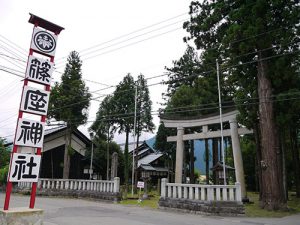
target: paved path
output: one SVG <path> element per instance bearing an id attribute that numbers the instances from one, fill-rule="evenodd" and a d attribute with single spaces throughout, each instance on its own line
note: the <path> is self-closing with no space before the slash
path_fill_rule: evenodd
<path id="1" fill-rule="evenodd" d="M 99 202 L 79 199 L 51 198 L 36 198 L 36 208 L 40 208 L 45 210 L 44 219 L 44 225 L 99 225 L 97 224 L 106 225 L 300 225 L 300 214 L 282 218 L 258 218 L 236 217 L 226 217 L 208 216 L 170 212 L 143 208 L 132 206 L 125 206 L 117 204 Z M 11 200 L 10 207 L 21 207 L 28 206 L 29 202 L 29 196 L 22 196 L 14 194 Z M 1 207 L 3 207 L 4 198 L 4 194 L 0 192 L 0 197 Z"/>

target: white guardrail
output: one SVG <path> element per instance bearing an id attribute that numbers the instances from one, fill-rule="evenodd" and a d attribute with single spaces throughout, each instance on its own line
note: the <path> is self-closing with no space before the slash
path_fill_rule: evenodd
<path id="1" fill-rule="evenodd" d="M 67 190 L 83 190 L 90 191 L 105 192 L 118 193 L 120 190 L 120 178 L 116 177 L 112 181 L 102 180 L 88 180 L 66 179 L 54 179 L 40 178 L 38 182 L 38 189 L 46 189 Z M 17 187 L 24 188 L 31 188 L 32 183 L 26 182 L 19 182 Z"/>
<path id="2" fill-rule="evenodd" d="M 238 182 L 233 185 L 205 185 L 189 184 L 171 183 L 167 183 L 167 179 L 163 178 L 161 182 L 161 198 L 168 198 L 187 199 L 191 200 L 212 201 L 232 201 L 241 202 L 241 188 Z"/>

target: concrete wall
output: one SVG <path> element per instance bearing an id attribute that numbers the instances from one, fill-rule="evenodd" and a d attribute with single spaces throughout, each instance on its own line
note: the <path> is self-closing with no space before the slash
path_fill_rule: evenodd
<path id="1" fill-rule="evenodd" d="M 234 202 L 213 201 L 207 202 L 194 200 L 184 199 L 162 198 L 160 198 L 159 203 L 159 208 L 161 209 L 165 209 L 174 211 L 189 212 L 199 214 L 211 215 L 226 216 L 242 216 L 245 214 L 244 209 L 244 207 L 242 203 Z"/>

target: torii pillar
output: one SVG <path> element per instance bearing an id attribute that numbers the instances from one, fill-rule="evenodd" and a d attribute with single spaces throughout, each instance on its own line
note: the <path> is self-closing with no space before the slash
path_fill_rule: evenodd
<path id="1" fill-rule="evenodd" d="M 230 126 L 230 130 L 232 143 L 232 147 L 234 162 L 235 173 L 236 177 L 236 181 L 240 183 L 241 187 L 241 190 L 242 198 L 246 199 L 246 191 L 244 173 L 243 162 L 242 155 L 241 151 L 239 138 L 237 121 L 236 118 L 231 118 L 233 119 L 229 120 Z"/>
<path id="2" fill-rule="evenodd" d="M 177 127 L 177 137 L 176 154 L 176 160 L 175 177 L 175 183 L 182 183 L 182 178 L 183 162 L 184 144 L 183 140 L 184 128 L 182 127 Z"/>

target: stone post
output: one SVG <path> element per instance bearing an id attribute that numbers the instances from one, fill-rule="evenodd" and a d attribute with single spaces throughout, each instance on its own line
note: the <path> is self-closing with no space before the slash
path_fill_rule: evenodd
<path id="1" fill-rule="evenodd" d="M 164 198 L 166 197 L 166 188 L 167 178 L 162 178 L 161 181 L 161 197 Z"/>
<path id="2" fill-rule="evenodd" d="M 120 187 L 120 178 L 118 177 L 114 177 L 114 188 L 113 192 L 115 193 L 119 193 Z"/>
<path id="3" fill-rule="evenodd" d="M 231 126 L 230 127 L 232 143 L 232 148 L 234 160 L 235 173 L 237 182 L 240 183 L 241 189 L 241 193 L 242 199 L 246 198 L 246 192 L 245 183 L 244 172 L 242 156 L 239 139 L 237 122 L 235 118 L 229 121 Z"/>
<path id="4" fill-rule="evenodd" d="M 236 196 L 235 200 L 236 198 L 236 201 L 241 202 L 242 200 L 241 196 L 242 198 L 241 193 L 241 186 L 239 182 L 237 182 L 235 183 L 236 189 L 236 193 L 235 191 Z"/>
<path id="5" fill-rule="evenodd" d="M 177 127 L 177 137 L 176 154 L 176 160 L 175 177 L 175 183 L 182 183 L 182 178 L 183 160 L 184 143 L 183 140 L 184 128 L 182 127 Z"/>
<path id="6" fill-rule="evenodd" d="M 111 179 L 114 179 L 114 177 L 117 177 L 118 161 L 118 156 L 117 152 L 115 152 L 112 154 L 111 171 Z"/>

